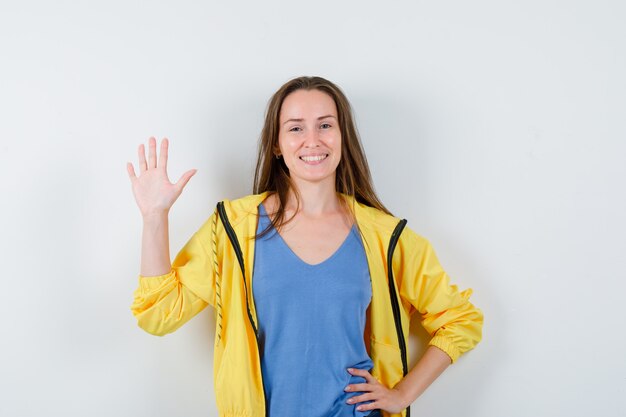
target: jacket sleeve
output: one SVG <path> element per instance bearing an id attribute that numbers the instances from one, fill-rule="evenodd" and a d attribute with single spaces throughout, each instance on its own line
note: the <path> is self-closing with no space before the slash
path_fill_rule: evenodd
<path id="1" fill-rule="evenodd" d="M 408 262 L 400 288 L 401 297 L 407 300 L 421 316 L 421 324 L 431 336 L 429 344 L 437 347 L 447 353 L 454 363 L 464 353 L 472 349 L 482 339 L 483 313 L 469 301 L 473 289 L 460 290 L 454 285 L 450 285 L 449 278 L 440 264 L 430 243 L 425 239 L 408 230 L 413 237 L 405 255 Z"/>
<path id="2" fill-rule="evenodd" d="M 131 311 L 136 318 L 140 327 L 149 333 L 160 336 L 173 332 L 202 310 L 208 305 L 215 306 L 215 276 L 217 269 L 217 265 L 215 253 L 215 234 L 217 214 L 213 214 L 193 235 L 179 252 L 172 263 L 170 271 L 166 274 L 157 276 L 145 276 L 139 275 L 139 285 L 135 291 Z"/>

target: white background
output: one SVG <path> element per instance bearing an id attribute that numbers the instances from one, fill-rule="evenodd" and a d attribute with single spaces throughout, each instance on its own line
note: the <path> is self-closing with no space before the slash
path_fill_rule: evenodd
<path id="1" fill-rule="evenodd" d="M 169 173 L 173 181 L 189 168 L 199 169 L 170 213 L 171 258 L 214 209 L 217 200 L 250 194 L 255 154 L 267 99 L 281 84 L 298 75 L 321 75 L 339 84 L 351 99 L 378 193 L 395 216 L 407 218 L 412 229 L 430 239 L 455 284 L 474 288 L 473 302 L 485 312 L 484 339 L 475 350 L 460 358 L 413 406 L 414 416 L 626 416 L 626 370 L 623 302 L 626 276 L 626 160 L 626 7 L 622 1 L 402 1 L 229 2 L 155 1 L 151 2 L 3 1 L 0 6 L 0 224 L 2 267 L 0 315 L 0 416 L 216 416 L 211 372 L 214 313 L 208 309 L 171 336 L 156 338 L 139 329 L 129 309 L 139 270 L 141 222 L 124 164 L 137 163 L 136 148 L 151 135 L 171 139 Z M 414 323 L 411 360 L 414 364 L 426 339 L 423 331 Z"/>

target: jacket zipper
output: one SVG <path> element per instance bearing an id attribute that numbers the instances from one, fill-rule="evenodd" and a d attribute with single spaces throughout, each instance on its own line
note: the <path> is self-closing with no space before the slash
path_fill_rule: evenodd
<path id="1" fill-rule="evenodd" d="M 218 202 L 217 207 L 220 219 L 224 226 L 227 234 L 235 251 L 242 273 L 246 298 L 246 304 L 248 317 L 254 332 L 257 344 L 257 351 L 260 365 L 261 362 L 261 357 L 259 347 L 259 336 L 258 331 L 250 310 L 248 297 L 247 284 L 245 274 L 245 269 L 244 260 L 241 248 L 235 232 L 232 227 L 227 217 L 223 202 Z M 263 376 L 261 371 L 261 379 L 265 404 L 265 415 L 267 415 L 267 403 L 265 389 L 263 381 Z"/>
<path id="2" fill-rule="evenodd" d="M 402 219 L 396 226 L 391 236 L 387 256 L 388 278 L 389 288 L 393 314 L 400 350 L 403 369 L 403 377 L 407 375 L 408 371 L 408 367 L 406 343 L 402 327 L 399 302 L 396 294 L 395 281 L 393 275 L 392 260 L 394 251 L 398 240 L 407 222 L 407 219 Z M 410 417 L 410 405 L 406 410 L 406 417 Z"/>

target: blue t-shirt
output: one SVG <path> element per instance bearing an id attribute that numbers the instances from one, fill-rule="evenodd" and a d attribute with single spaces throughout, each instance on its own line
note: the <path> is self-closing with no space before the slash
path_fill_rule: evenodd
<path id="1" fill-rule="evenodd" d="M 370 411 L 356 412 L 356 405 L 346 403 L 347 398 L 361 393 L 348 393 L 343 390 L 349 383 L 365 383 L 364 378 L 350 375 L 347 371 L 348 367 L 372 370 L 373 363 L 367 353 L 364 341 L 366 310 L 370 302 L 372 293 L 367 258 L 357 229 L 354 225 L 345 241 L 329 258 L 316 265 L 305 263 L 292 251 L 275 229 L 255 242 L 253 290 L 258 320 L 262 372 L 269 417 L 341 417 L 366 416 Z M 263 231 L 271 221 L 261 203 L 259 207 L 260 216 L 257 233 Z"/>

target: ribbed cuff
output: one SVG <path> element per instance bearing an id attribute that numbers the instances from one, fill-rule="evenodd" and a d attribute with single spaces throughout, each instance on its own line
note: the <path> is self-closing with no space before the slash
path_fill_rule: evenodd
<path id="1" fill-rule="evenodd" d="M 445 336 L 438 336 L 436 335 L 430 340 L 429 344 L 438 348 L 445 352 L 451 358 L 452 364 L 460 357 L 461 353 L 457 347 Z"/>
<path id="2" fill-rule="evenodd" d="M 164 282 L 173 275 L 175 270 L 171 269 L 168 273 L 162 275 L 154 276 L 145 276 L 139 275 L 139 285 L 141 293 L 145 294 L 160 287 Z"/>

